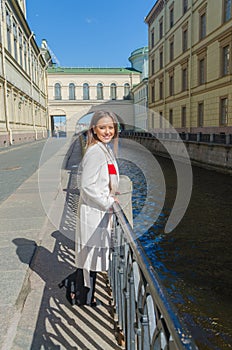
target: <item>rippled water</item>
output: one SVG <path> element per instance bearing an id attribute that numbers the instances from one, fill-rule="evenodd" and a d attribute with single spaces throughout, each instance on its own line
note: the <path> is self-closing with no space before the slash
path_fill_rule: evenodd
<path id="1" fill-rule="evenodd" d="M 180 224 L 170 234 L 164 234 L 164 225 L 170 213 L 176 195 L 176 177 L 174 169 L 170 160 L 164 158 L 156 157 L 162 167 L 166 182 L 167 192 L 164 208 L 157 221 L 139 238 L 148 257 L 158 273 L 172 300 L 179 312 L 180 316 L 188 326 L 199 348 L 203 350 L 210 350 L 217 349 L 226 350 L 232 348 L 232 304 L 231 300 L 232 282 L 232 260 L 231 256 L 232 248 L 232 219 L 231 214 L 232 192 L 232 177 L 197 167 L 193 167 L 193 188 L 192 197 L 186 213 Z M 119 160 L 120 172 L 130 177 L 133 183 L 133 213 L 135 220 L 143 206 L 147 195 L 146 180 L 140 169 L 135 164 Z M 153 198 L 154 202 L 158 199 Z"/>

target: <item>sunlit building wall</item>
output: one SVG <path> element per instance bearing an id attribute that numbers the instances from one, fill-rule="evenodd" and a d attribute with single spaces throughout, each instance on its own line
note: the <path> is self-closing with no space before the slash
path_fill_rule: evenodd
<path id="1" fill-rule="evenodd" d="M 149 120 L 149 129 L 164 128 L 167 124 L 164 119 L 168 121 L 180 132 L 205 133 L 232 133 L 232 127 L 232 33 L 232 14 L 231 1 L 225 0 L 212 1 L 200 0 L 180 0 L 170 1 L 158 0 L 150 11 L 145 20 L 148 25 L 149 39 L 149 107 L 153 112 Z M 158 114 L 162 118 L 153 118 Z"/>
<path id="2" fill-rule="evenodd" d="M 136 130 L 146 130 L 147 128 L 148 110 L 147 112 L 148 104 L 148 47 L 147 46 L 134 50 L 128 60 L 131 62 L 132 67 L 136 69 L 141 72 L 141 79 L 140 83 L 134 86 L 132 90 L 134 103 L 134 125 Z"/>
<path id="3" fill-rule="evenodd" d="M 25 1 L 11 1 L 5 0 L 0 2 L 0 106 L 0 147 L 11 144 L 30 141 L 41 138 L 46 137 L 48 128 L 47 107 L 46 78 L 46 68 L 47 64 L 44 60 L 41 52 L 35 41 L 34 35 L 31 31 L 25 18 L 26 12 L 25 5 Z"/>
<path id="4" fill-rule="evenodd" d="M 49 115 L 51 120 L 56 116 L 66 116 L 67 120 L 67 131 L 75 130 L 75 123 L 84 115 L 89 113 L 93 107 L 102 109 L 104 107 L 120 113 L 128 105 L 128 114 L 124 123 L 133 124 L 133 120 L 131 112 L 131 105 L 133 108 L 133 103 L 131 91 L 132 87 L 140 83 L 140 72 L 132 68 L 88 68 L 54 67 L 48 69 L 48 95 Z"/>

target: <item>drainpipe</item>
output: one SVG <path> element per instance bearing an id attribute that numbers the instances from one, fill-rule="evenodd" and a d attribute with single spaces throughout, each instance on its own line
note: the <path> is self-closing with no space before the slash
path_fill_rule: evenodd
<path id="1" fill-rule="evenodd" d="M 164 70 L 163 77 L 164 75 L 163 86 L 163 96 L 164 104 L 163 117 L 163 121 L 164 119 L 166 120 L 166 98 L 167 94 L 166 79 L 166 48 L 167 42 L 166 44 L 166 39 L 167 33 L 166 35 L 167 29 L 166 17 L 167 11 L 167 2 L 168 1 L 164 0 L 164 29 L 163 27 L 164 35 L 163 53 L 163 66 Z M 166 128 L 166 123 L 165 121 L 165 125 L 163 125 L 163 132 L 165 132 Z"/>
<path id="2" fill-rule="evenodd" d="M 191 112 L 192 114 L 191 108 L 192 96 L 191 98 L 192 90 L 192 72 L 193 74 L 192 65 L 192 54 L 193 48 L 192 50 L 193 42 L 193 0 L 191 0 L 191 7 L 190 24 L 190 54 L 189 71 L 189 129 L 188 127 L 190 134 L 191 132 Z"/>
<path id="3" fill-rule="evenodd" d="M 28 39 L 28 45 L 30 52 L 30 83 L 31 89 L 32 107 L 32 116 L 33 128 L 35 136 L 35 140 L 37 140 L 37 132 L 35 124 L 35 118 L 34 105 L 34 101 L 33 84 L 33 80 L 32 75 L 33 77 L 32 70 L 32 49 L 31 40 L 34 36 L 34 32 L 32 31 Z"/>
<path id="4" fill-rule="evenodd" d="M 36 120 L 35 120 L 37 112 L 36 114 L 35 112 L 35 116 L 33 113 L 33 127 L 35 134 L 35 140 L 37 140 L 37 133 L 36 124 Z M 39 103 L 41 107 L 41 78 L 41 77 L 39 77 L 38 85 L 39 91 Z M 40 64 L 39 60 L 39 57 L 42 55 L 42 51 L 40 51 L 40 52 L 36 58 L 37 58 L 38 68 Z M 44 137 L 44 132 L 42 129 L 42 131 Z M 33 83 L 32 85 L 31 85 L 33 90 Z M 32 83 L 32 78 L 31 79 L 31 83 Z M 40 114 L 41 112 L 41 108 L 40 109 Z M 32 77 L 32 75 L 30 76 Z M 43 67 L 42 68 L 43 70 Z"/>
<path id="5" fill-rule="evenodd" d="M 4 86 L 3 91 L 4 89 L 4 109 L 5 115 L 6 127 L 9 137 L 9 144 L 11 145 L 13 144 L 12 129 L 10 128 L 9 115 L 8 110 L 7 91 L 7 82 L 6 71 L 5 66 L 6 68 L 5 61 L 6 63 L 5 53 L 5 49 L 6 41 L 5 43 L 6 33 L 6 27 L 5 4 L 5 0 L 3 0 L 2 4 L 2 8 L 1 10 L 2 14 L 0 17 L 2 32 L 1 36 L 2 48 L 2 71 L 4 83 L 3 86 Z M 3 19 L 5 15 L 5 22 Z"/>
<path id="6" fill-rule="evenodd" d="M 47 69 L 49 65 L 50 61 L 52 61 L 52 56 L 46 63 L 45 67 L 43 69 L 44 78 L 45 90 L 45 97 L 46 117 L 46 123 L 47 133 L 47 137 L 50 137 L 51 135 L 51 127 L 49 115 L 48 104 L 48 80 Z"/>

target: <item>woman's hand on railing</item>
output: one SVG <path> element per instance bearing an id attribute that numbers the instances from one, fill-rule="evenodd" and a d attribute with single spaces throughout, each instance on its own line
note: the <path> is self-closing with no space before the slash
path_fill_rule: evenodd
<path id="1" fill-rule="evenodd" d="M 119 204 L 119 200 L 118 197 L 114 196 L 113 195 L 114 201 L 114 202 Z"/>

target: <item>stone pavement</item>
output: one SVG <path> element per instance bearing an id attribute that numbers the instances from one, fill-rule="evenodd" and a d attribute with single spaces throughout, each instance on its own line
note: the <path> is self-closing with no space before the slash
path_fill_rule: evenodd
<path id="1" fill-rule="evenodd" d="M 96 287 L 97 297 L 102 303 L 97 308 L 72 306 L 67 303 L 64 289 L 59 289 L 57 285 L 61 280 L 74 270 L 74 243 L 75 213 L 78 195 L 75 185 L 76 165 L 80 159 L 80 150 L 72 148 L 61 139 L 57 140 L 52 140 L 47 143 L 48 147 L 42 160 L 40 169 L 24 182 L 14 193 L 1 203 L 0 208 L 0 267 L 1 273 L 0 286 L 1 290 L 0 299 L 0 349 L 4 350 L 71 349 L 121 349 L 115 338 L 115 327 L 112 315 L 111 298 L 107 284 L 107 276 L 99 273 Z M 64 158 L 69 166 L 64 167 Z M 48 157 L 49 152 L 54 156 Z M 73 157 L 69 158 L 71 152 Z"/>
<path id="2" fill-rule="evenodd" d="M 74 147 L 68 143 L 66 139 L 49 139 L 44 146 L 39 169 L 31 176 L 14 192 L 0 204 L 0 268 L 1 272 L 0 287 L 0 349 L 4 350 L 75 349 L 96 349 L 100 350 L 121 349 L 115 338 L 115 327 L 112 315 L 112 301 L 106 281 L 106 276 L 99 274 L 97 282 L 97 298 L 101 300 L 102 305 L 97 308 L 70 306 L 65 297 L 65 290 L 57 287 L 59 282 L 74 270 L 74 238 L 76 221 L 75 216 L 78 200 L 78 191 L 76 187 L 77 166 L 81 159 L 80 146 Z M 141 168 L 148 182 L 147 198 L 154 197 L 159 189 L 159 169 L 155 165 L 151 169 L 152 161 L 145 149 L 128 140 L 121 140 L 120 157 L 124 159 L 124 163 L 132 162 Z M 148 205 L 144 205 L 133 226 L 150 225 L 150 219 L 156 215 L 156 209 Z M 148 180 L 156 175 L 155 187 L 150 185 Z"/>

